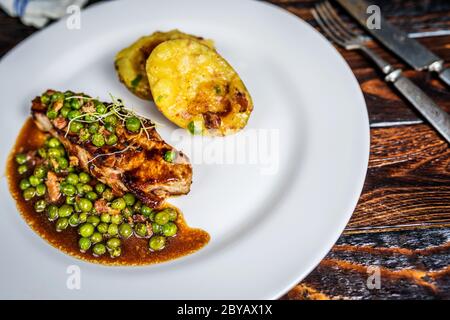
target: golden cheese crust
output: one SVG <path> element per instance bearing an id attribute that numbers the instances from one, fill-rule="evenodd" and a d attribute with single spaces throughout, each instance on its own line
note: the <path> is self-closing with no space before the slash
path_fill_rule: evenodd
<path id="1" fill-rule="evenodd" d="M 180 127 L 188 129 L 191 133 L 222 136 L 234 133 L 240 130 L 246 125 L 253 108 L 252 100 L 248 91 L 236 71 L 229 65 L 227 61 L 214 50 L 200 42 L 192 39 L 177 39 L 163 42 L 154 48 L 147 61 L 146 67 L 147 75 L 156 106 L 171 121 Z"/>

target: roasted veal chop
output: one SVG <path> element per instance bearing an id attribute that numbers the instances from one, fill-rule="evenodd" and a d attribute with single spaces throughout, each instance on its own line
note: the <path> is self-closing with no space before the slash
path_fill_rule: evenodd
<path id="1" fill-rule="evenodd" d="M 63 93 L 50 90 L 32 101 L 31 113 L 38 127 L 56 137 L 62 142 L 67 151 L 74 161 L 78 161 L 82 168 L 89 172 L 102 182 L 110 186 L 116 194 L 120 195 L 126 192 L 132 192 L 143 202 L 153 208 L 158 207 L 168 196 L 185 194 L 189 192 L 192 179 L 192 168 L 187 157 L 162 140 L 150 121 L 133 115 L 119 103 L 101 103 L 84 95 L 69 93 Z M 93 143 L 94 134 L 103 136 L 106 140 L 112 133 L 118 137 L 116 143 Z M 139 120 L 141 125 L 139 131 L 130 131 L 125 123 L 131 117 Z M 117 121 L 113 126 L 105 120 L 107 115 L 113 115 Z M 106 107 L 106 111 L 96 108 L 100 104 Z M 90 128 L 97 126 L 97 132 Z M 68 115 L 67 111 L 74 111 Z M 95 121 L 99 125 L 92 125 Z"/>

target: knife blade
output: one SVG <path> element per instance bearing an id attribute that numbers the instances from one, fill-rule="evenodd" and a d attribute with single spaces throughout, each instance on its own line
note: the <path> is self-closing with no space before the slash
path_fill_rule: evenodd
<path id="1" fill-rule="evenodd" d="M 382 15 L 380 18 L 380 28 L 369 28 L 367 22 L 370 15 L 367 12 L 367 8 L 372 4 L 364 0 L 336 0 L 348 13 L 372 35 L 389 49 L 418 71 L 426 70 L 438 73 L 440 77 L 446 84 L 450 86 L 450 69 L 444 67 L 444 61 L 417 41 L 413 39 L 409 38 L 407 34 L 391 24 Z"/>

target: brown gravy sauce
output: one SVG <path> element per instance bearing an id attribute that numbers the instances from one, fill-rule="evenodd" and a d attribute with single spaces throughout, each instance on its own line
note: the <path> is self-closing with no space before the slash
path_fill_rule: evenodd
<path id="1" fill-rule="evenodd" d="M 89 262 L 107 265 L 135 266 L 153 264 L 171 260 L 190 254 L 204 247 L 210 240 L 209 234 L 201 229 L 190 228 L 186 223 L 179 209 L 166 203 L 165 207 L 171 207 L 178 211 L 178 217 L 176 223 L 179 231 L 175 237 L 167 238 L 166 246 L 162 251 L 150 252 L 148 245 L 149 238 L 138 238 L 134 236 L 122 241 L 122 255 L 117 258 L 111 258 L 108 254 L 98 257 L 93 256 L 91 251 L 84 253 L 79 251 L 77 228 L 70 227 L 60 233 L 56 231 L 54 222 L 49 221 L 46 216 L 46 212 L 38 213 L 34 210 L 34 201 L 25 201 L 22 196 L 22 192 L 19 187 L 19 182 L 22 178 L 17 171 L 18 166 L 15 160 L 15 154 L 39 148 L 44 142 L 47 135 L 38 129 L 30 117 L 25 123 L 20 132 L 13 148 L 8 158 L 6 171 L 9 188 L 12 195 L 16 202 L 17 207 L 23 218 L 31 228 L 51 245 L 69 255 Z"/>

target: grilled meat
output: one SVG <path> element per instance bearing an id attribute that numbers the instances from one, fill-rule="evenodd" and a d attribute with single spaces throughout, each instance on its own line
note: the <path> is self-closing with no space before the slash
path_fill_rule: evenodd
<path id="1" fill-rule="evenodd" d="M 149 120 L 136 117 L 119 103 L 102 103 L 83 95 L 69 93 L 65 94 L 48 89 L 43 95 L 34 99 L 32 103 L 31 113 L 38 127 L 42 130 L 48 132 L 62 142 L 70 156 L 76 157 L 81 167 L 102 182 L 110 186 L 116 195 L 120 195 L 127 192 L 131 192 L 144 203 L 153 208 L 159 207 L 168 196 L 185 194 L 189 192 L 192 179 L 192 168 L 187 157 L 163 141 Z M 140 121 L 140 130 L 130 131 L 126 123 L 126 119 L 132 118 Z M 116 135 L 117 139 L 107 139 L 112 135 Z M 94 135 L 101 140 L 95 142 Z M 95 108 L 99 105 L 103 110 Z M 78 101 L 73 104 L 72 100 Z M 77 112 L 67 113 L 74 110 Z"/>

